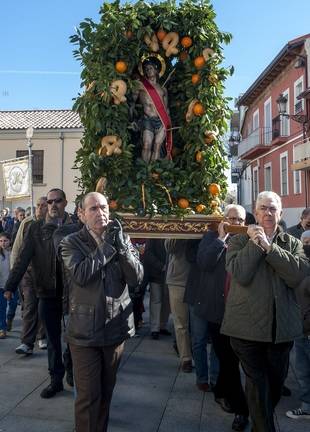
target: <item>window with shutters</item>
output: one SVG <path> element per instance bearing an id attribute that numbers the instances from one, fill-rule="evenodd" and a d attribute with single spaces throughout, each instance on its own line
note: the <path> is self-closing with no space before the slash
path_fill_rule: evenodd
<path id="1" fill-rule="evenodd" d="M 44 156 L 44 151 L 42 150 L 32 150 L 32 172 L 33 184 L 42 184 L 43 182 L 43 178 Z M 28 156 L 28 150 L 17 150 L 16 153 L 16 157 L 19 157 Z"/>
<path id="2" fill-rule="evenodd" d="M 288 156 L 287 152 L 285 152 L 280 155 L 280 169 L 281 189 L 281 196 L 288 195 Z"/>

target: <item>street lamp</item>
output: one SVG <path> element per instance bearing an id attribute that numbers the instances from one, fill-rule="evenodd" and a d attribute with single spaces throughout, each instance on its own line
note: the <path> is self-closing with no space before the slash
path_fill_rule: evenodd
<path id="1" fill-rule="evenodd" d="M 32 170 L 32 139 L 34 131 L 34 130 L 35 129 L 31 126 L 27 128 L 26 133 L 28 151 L 29 161 L 29 180 L 30 198 L 31 212 L 31 216 L 33 216 L 33 189 Z"/>
<path id="2" fill-rule="evenodd" d="M 307 115 L 303 114 L 295 114 L 293 115 L 287 114 L 287 109 L 288 97 L 284 95 L 281 93 L 276 101 L 278 106 L 278 111 L 280 116 L 283 116 L 293 120 L 294 121 L 302 124 L 303 126 L 303 138 L 306 139 L 307 131 L 307 126 L 309 122 Z"/>

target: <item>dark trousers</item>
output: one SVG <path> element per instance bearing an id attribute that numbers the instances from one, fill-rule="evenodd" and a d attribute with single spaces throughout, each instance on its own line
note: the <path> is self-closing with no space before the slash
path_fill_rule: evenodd
<path id="1" fill-rule="evenodd" d="M 289 355 L 293 342 L 276 344 L 243 340 L 236 338 L 231 338 L 231 345 L 236 354 L 239 358 L 246 376 L 246 394 L 254 432 L 275 432 L 274 420 L 273 419 L 274 409 L 281 398 L 282 388 L 287 374 L 289 363 Z"/>
<path id="2" fill-rule="evenodd" d="M 36 293 L 34 288 L 33 279 L 30 271 L 27 270 L 22 280 L 20 288 L 22 301 L 22 319 L 23 317 L 22 326 L 21 341 L 25 344 L 32 348 L 33 348 L 36 338 L 41 339 L 45 339 L 45 331 L 44 326 L 42 320 L 38 316 L 38 308 L 39 300 L 36 296 Z"/>
<path id="3" fill-rule="evenodd" d="M 62 359 L 62 355 L 61 332 L 62 328 L 61 324 L 62 316 L 62 298 L 40 298 L 39 305 L 39 315 L 45 326 L 47 338 L 48 366 L 52 381 L 61 381 L 65 371 Z"/>
<path id="4" fill-rule="evenodd" d="M 74 379 L 77 392 L 77 396 L 75 402 L 75 428 L 76 432 L 107 432 L 110 405 L 114 388 L 116 381 L 116 375 L 123 351 L 124 347 L 124 342 L 123 344 L 104 347 L 87 347 L 70 344 L 71 356 L 72 354 Z"/>
<path id="5" fill-rule="evenodd" d="M 220 324 L 208 322 L 208 330 L 212 340 L 213 347 L 219 361 L 219 372 L 217 381 L 213 391 L 216 398 L 225 398 L 231 406 L 235 414 L 239 414 L 248 416 L 249 412 L 244 391 L 242 386 L 239 365 L 239 361 L 230 344 L 230 338 L 220 333 Z"/>

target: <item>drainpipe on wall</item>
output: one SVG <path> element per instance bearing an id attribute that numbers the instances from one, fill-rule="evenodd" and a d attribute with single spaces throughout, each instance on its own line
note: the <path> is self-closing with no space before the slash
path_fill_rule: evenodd
<path id="1" fill-rule="evenodd" d="M 64 135 L 62 131 L 59 136 L 60 143 L 61 147 L 61 182 L 60 187 L 63 191 L 64 183 Z"/>

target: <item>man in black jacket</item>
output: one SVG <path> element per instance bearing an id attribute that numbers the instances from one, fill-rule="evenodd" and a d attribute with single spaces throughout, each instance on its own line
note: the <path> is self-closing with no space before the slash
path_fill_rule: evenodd
<path id="1" fill-rule="evenodd" d="M 208 332 L 211 337 L 213 346 L 219 362 L 219 372 L 216 384 L 213 390 L 215 399 L 225 411 L 228 406 L 235 415 L 232 425 L 232 429 L 236 431 L 242 431 L 247 427 L 249 411 L 241 382 L 239 367 L 239 360 L 233 351 L 230 345 L 230 338 L 220 333 L 220 329 L 224 313 L 224 300 L 229 288 L 230 278 L 225 269 L 225 264 L 226 252 L 229 236 L 225 230 L 225 226 L 230 224 L 237 225 L 244 225 L 246 214 L 245 210 L 241 205 L 231 204 L 226 206 L 224 213 L 224 220 L 219 224 L 217 232 L 210 230 L 204 235 L 199 245 L 197 256 L 197 263 L 201 271 L 204 272 L 204 289 L 206 294 L 207 300 L 205 307 L 205 317 L 208 322 Z"/>
<path id="2" fill-rule="evenodd" d="M 300 222 L 298 224 L 291 227 L 287 229 L 288 234 L 292 235 L 297 238 L 300 239 L 303 232 L 310 229 L 310 207 L 308 207 L 303 210 L 300 218 Z"/>
<path id="3" fill-rule="evenodd" d="M 159 335 L 172 335 L 166 328 L 170 312 L 169 294 L 165 279 L 166 277 L 166 250 L 164 244 L 165 239 L 149 239 L 146 243 L 144 258 L 144 267 L 150 287 L 150 317 L 151 337 L 155 340 L 159 339 Z"/>
<path id="4" fill-rule="evenodd" d="M 49 398 L 54 396 L 58 392 L 63 391 L 63 385 L 64 367 L 62 359 L 61 334 L 62 304 L 62 290 L 61 269 L 57 262 L 53 240 L 53 236 L 54 232 L 59 226 L 70 222 L 70 216 L 64 211 L 67 204 L 65 193 L 60 189 L 51 189 L 47 195 L 48 214 L 45 221 L 41 220 L 35 221 L 29 226 L 19 255 L 11 271 L 5 287 L 5 295 L 8 299 L 16 290 L 31 261 L 35 279 L 36 296 L 40 298 L 39 305 L 39 315 L 45 325 L 48 343 L 48 365 L 51 378 L 51 383 L 41 391 L 41 398 Z"/>
<path id="5" fill-rule="evenodd" d="M 82 199 L 82 208 L 85 225 L 81 230 L 66 237 L 60 245 L 63 262 L 66 270 L 71 277 L 69 299 L 69 316 L 66 332 L 66 339 L 70 346 L 72 356 L 74 376 L 77 392 L 75 403 L 75 432 L 106 432 L 108 424 L 110 403 L 116 380 L 116 374 L 123 350 L 125 340 L 134 334 L 132 306 L 128 291 L 128 285 L 136 285 L 143 280 L 143 268 L 135 251 L 128 237 L 123 235 L 121 225 L 117 220 L 109 222 L 109 207 L 106 199 L 101 193 L 91 192 Z"/>

